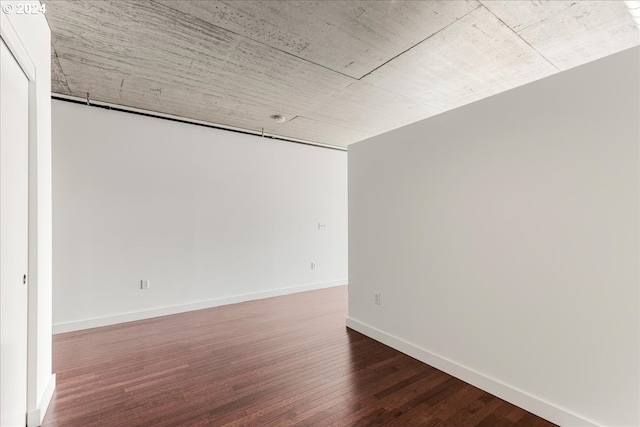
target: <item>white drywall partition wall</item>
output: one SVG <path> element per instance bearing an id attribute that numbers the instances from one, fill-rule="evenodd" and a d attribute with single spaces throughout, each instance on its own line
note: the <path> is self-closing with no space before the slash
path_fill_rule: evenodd
<path id="1" fill-rule="evenodd" d="M 634 48 L 484 100 L 349 146 L 349 326 L 562 425 L 640 426 L 640 395 L 639 240 L 640 48 Z M 381 305 L 374 304 L 374 293 L 381 293 Z"/>
<path id="2" fill-rule="evenodd" d="M 346 152 L 331 150 L 58 101 L 53 101 L 54 271 L 57 280 L 54 292 L 54 330 L 58 332 L 95 326 L 346 283 L 347 273 L 347 235 Z M 140 290 L 140 280 L 149 280 L 149 289 Z"/>

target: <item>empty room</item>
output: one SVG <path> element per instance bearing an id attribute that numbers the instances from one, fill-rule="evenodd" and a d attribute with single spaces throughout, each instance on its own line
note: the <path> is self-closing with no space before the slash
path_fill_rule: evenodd
<path id="1" fill-rule="evenodd" d="M 368 1 L 0 0 L 0 427 L 271 426 L 640 426 L 640 1 L 372 0 Z"/>

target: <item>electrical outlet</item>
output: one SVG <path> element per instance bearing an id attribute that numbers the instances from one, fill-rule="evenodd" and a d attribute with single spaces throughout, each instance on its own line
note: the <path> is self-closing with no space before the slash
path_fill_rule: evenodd
<path id="1" fill-rule="evenodd" d="M 380 294 L 379 292 L 374 294 L 375 300 L 374 300 L 376 305 L 381 305 L 381 292 Z"/>
<path id="2" fill-rule="evenodd" d="M 149 280 L 141 280 L 140 285 L 140 289 L 145 290 L 150 288 L 150 284 Z"/>
<path id="3" fill-rule="evenodd" d="M 313 262 L 312 261 L 310 266 L 311 270 L 314 270 L 316 268 L 316 264 Z"/>

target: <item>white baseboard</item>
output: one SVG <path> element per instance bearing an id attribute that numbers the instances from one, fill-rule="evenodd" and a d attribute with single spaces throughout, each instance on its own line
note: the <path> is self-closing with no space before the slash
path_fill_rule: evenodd
<path id="1" fill-rule="evenodd" d="M 357 320 L 347 317 L 346 326 L 371 338 L 438 369 L 492 394 L 502 399 L 561 426 L 598 426 L 598 424 L 551 403 L 487 376 L 470 368 L 438 355 Z"/>
<path id="2" fill-rule="evenodd" d="M 190 303 L 156 308 L 152 309 L 133 312 L 116 314 L 97 318 L 84 319 L 70 322 L 53 324 L 53 334 L 57 334 L 117 324 L 127 322 L 174 314 L 232 304 L 242 302 L 267 298 L 343 285 L 347 284 L 346 280 L 317 283 L 250 293 L 237 295 Z"/>
<path id="3" fill-rule="evenodd" d="M 37 427 L 41 425 L 54 393 L 56 385 L 56 375 L 52 374 L 50 377 L 44 392 L 36 409 L 32 410 L 27 413 L 27 427 Z"/>

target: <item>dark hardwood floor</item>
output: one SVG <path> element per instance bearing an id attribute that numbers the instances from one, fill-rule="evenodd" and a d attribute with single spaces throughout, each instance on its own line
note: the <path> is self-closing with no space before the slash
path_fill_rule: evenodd
<path id="1" fill-rule="evenodd" d="M 56 335 L 53 339 L 53 361 L 58 383 L 43 426 L 219 426 L 254 425 L 357 426 L 372 425 L 399 426 L 554 426 L 549 422 L 345 327 L 347 311 L 347 290 L 345 286 L 203 310 L 107 327 Z"/>

